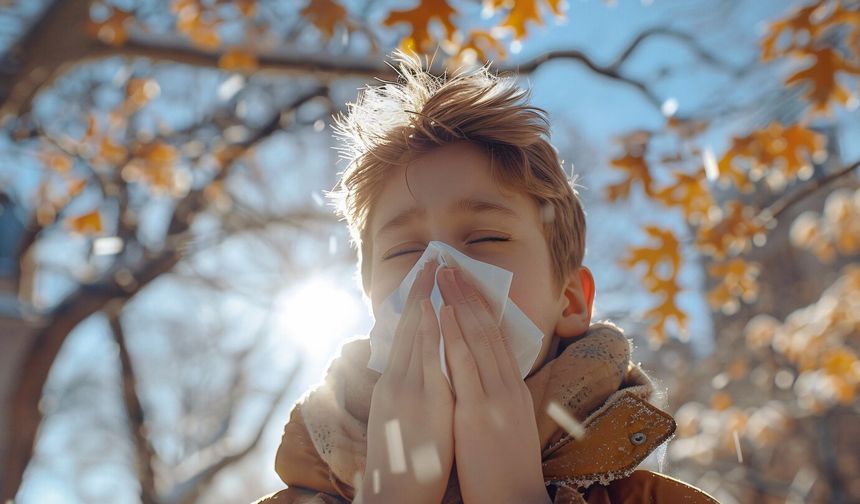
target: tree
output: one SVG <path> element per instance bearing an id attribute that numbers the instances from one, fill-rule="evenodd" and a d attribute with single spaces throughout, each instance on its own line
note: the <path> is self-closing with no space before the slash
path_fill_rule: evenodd
<path id="1" fill-rule="evenodd" d="M 856 188 L 857 160 L 842 160 L 822 128 L 844 128 L 858 120 L 839 111 L 856 109 L 857 99 L 846 87 L 860 75 L 860 3 L 849 0 L 813 0 L 774 15 L 762 39 L 759 62 L 731 64 L 693 33 L 659 25 L 636 33 L 608 64 L 580 49 L 553 50 L 513 66 L 505 63 L 550 17 L 576 16 L 556 0 L 483 1 L 420 0 L 412 7 L 392 8 L 373 1 L 313 0 L 298 8 L 290 2 L 251 0 L 173 0 L 166 9 L 153 2 L 58 0 L 46 4 L 6 54 L 0 79 L 0 120 L 10 147 L 7 156 L 35 175 L 0 179 L 4 205 L 26 215 L 26 226 L 17 238 L 10 285 L 19 302 L 14 316 L 0 318 L 2 361 L 11 374 L 2 386 L 4 438 L 0 439 L 1 500 L 17 494 L 44 416 L 39 406 L 52 366 L 72 331 L 93 317 L 104 317 L 117 344 L 123 404 L 128 418 L 143 502 L 189 502 L 204 489 L 195 485 L 252 448 L 254 443 L 214 461 L 211 467 L 172 487 L 185 497 L 155 484 L 156 450 L 146 432 L 146 407 L 140 396 L 135 355 L 125 337 L 123 313 L 128 303 L 172 277 L 220 291 L 243 290 L 237 283 L 195 269 L 195 257 L 235 237 L 253 235 L 288 264 L 296 257 L 273 237 L 289 229 L 326 236 L 336 232 L 330 213 L 313 204 L 295 205 L 271 191 L 274 173 L 256 159 L 274 138 L 301 139 L 306 132 L 320 132 L 356 80 L 396 78 L 381 56 L 392 47 L 437 55 L 436 73 L 495 59 L 500 70 L 529 75 L 551 61 L 574 61 L 606 80 L 635 93 L 666 117 L 662 128 L 633 130 L 619 137 L 620 149 L 610 164 L 624 176 L 606 187 L 607 200 L 616 204 L 640 196 L 680 215 L 687 225 L 681 230 L 654 223 L 642 229 L 648 245 L 631 245 L 621 265 L 638 272 L 655 305 L 642 314 L 654 345 L 677 346 L 688 317 L 677 301 L 684 289 L 678 273 L 684 264 L 701 261 L 710 279 L 709 302 L 727 317 L 718 323 L 717 350 L 702 366 L 676 369 L 670 379 L 679 383 L 673 398 L 681 426 L 674 456 L 703 463 L 688 475 L 697 477 L 718 461 L 722 495 L 744 500 L 772 495 L 846 502 L 859 495 L 844 473 L 858 460 L 835 449 L 812 455 L 818 437 L 845 434 L 860 383 L 856 314 L 858 233 L 860 194 Z M 630 62 L 650 41 L 662 39 L 686 47 L 701 63 L 720 69 L 739 87 L 756 70 L 770 79 L 760 95 L 784 87 L 782 104 L 755 97 L 747 103 L 725 102 L 683 111 L 651 81 L 630 70 Z M 756 300 L 779 289 L 761 258 L 810 252 L 825 261 L 843 257 L 844 268 L 818 267 L 825 284 L 802 296 L 771 303 L 772 318 L 757 314 Z M 793 429 L 800 441 L 789 449 L 810 462 L 779 467 L 764 455 L 736 466 L 731 460 L 752 449 L 778 457 L 773 441 Z M 50 274 L 64 282 L 50 299 L 38 298 Z M 719 135 L 732 138 L 719 154 L 708 145 Z M 252 300 L 268 290 L 252 284 L 243 289 Z M 781 79 L 775 64 L 799 60 Z M 64 239 L 79 245 L 78 253 L 52 245 Z M 796 117 L 781 118 L 793 103 L 802 112 Z M 829 194 L 823 209 L 809 205 L 823 194 Z M 773 239 L 781 229 L 790 236 L 790 244 Z M 751 382 L 759 396 L 742 398 Z M 721 9 L 737 9 L 735 2 L 723 2 Z M 349 261 L 344 251 L 332 260 Z M 229 419 L 230 405 L 219 413 Z M 269 103 L 253 103 L 262 94 Z"/>

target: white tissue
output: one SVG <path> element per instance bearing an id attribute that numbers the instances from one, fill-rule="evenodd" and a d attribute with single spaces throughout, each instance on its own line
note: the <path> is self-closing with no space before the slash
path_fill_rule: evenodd
<path id="1" fill-rule="evenodd" d="M 500 328 L 507 338 L 518 365 L 521 377 L 525 378 L 532 366 L 540 350 L 544 334 L 516 305 L 508 296 L 512 280 L 513 273 L 500 267 L 473 259 L 441 241 L 431 241 L 421 256 L 399 286 L 380 306 L 375 316 L 375 323 L 370 333 L 371 355 L 367 367 L 380 373 L 384 372 L 388 362 L 397 326 L 405 307 L 405 303 L 412 285 L 426 261 L 436 258 L 438 264 L 434 276 L 434 285 L 430 297 L 437 319 L 441 319 L 440 311 L 444 303 L 438 283 L 439 270 L 447 265 L 456 266 L 472 284 L 478 288 L 500 319 Z M 439 348 L 442 371 L 450 383 L 444 349 L 444 333 Z"/>

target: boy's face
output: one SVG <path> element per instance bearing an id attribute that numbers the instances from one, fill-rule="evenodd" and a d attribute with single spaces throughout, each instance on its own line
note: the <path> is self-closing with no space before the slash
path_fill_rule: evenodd
<path id="1" fill-rule="evenodd" d="M 372 242 L 371 262 L 370 297 L 375 314 L 383 301 L 398 287 L 431 240 L 443 241 L 474 259 L 492 264 L 513 272 L 513 277 L 509 297 L 547 336 L 530 374 L 542 365 L 549 351 L 557 325 L 568 303 L 564 286 L 555 292 L 549 250 L 542 231 L 543 224 L 538 204 L 529 196 L 502 188 L 491 176 L 489 157 L 476 145 L 463 142 L 443 146 L 423 155 L 407 166 L 396 168 L 385 185 L 371 212 L 368 235 Z"/>

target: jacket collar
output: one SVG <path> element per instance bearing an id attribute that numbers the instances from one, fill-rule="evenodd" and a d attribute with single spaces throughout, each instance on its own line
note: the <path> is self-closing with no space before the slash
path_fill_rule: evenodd
<path id="1" fill-rule="evenodd" d="M 544 450 L 542 456 L 545 482 L 559 485 L 586 488 L 594 483 L 605 485 L 614 480 L 626 477 L 651 453 L 674 434 L 676 427 L 674 419 L 667 413 L 650 404 L 638 385 L 621 389 L 609 397 L 602 407 L 589 416 L 584 423 L 584 435 L 575 439 L 570 433 Z"/>

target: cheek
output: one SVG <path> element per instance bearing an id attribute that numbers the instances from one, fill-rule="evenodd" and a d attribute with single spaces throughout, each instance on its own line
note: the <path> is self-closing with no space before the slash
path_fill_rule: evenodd
<path id="1" fill-rule="evenodd" d="M 378 308 L 395 290 L 402 282 L 410 268 L 403 268 L 381 267 L 377 264 L 374 268 L 370 281 L 371 295 L 371 302 L 374 314 L 378 313 Z"/>
<path id="2" fill-rule="evenodd" d="M 524 313 L 536 325 L 546 334 L 550 334 L 554 330 L 556 321 L 554 315 L 555 300 L 551 298 L 550 293 L 544 282 L 540 281 L 540 277 L 536 275 L 529 276 L 525 273 L 519 276 L 515 273 L 509 297 Z"/>

